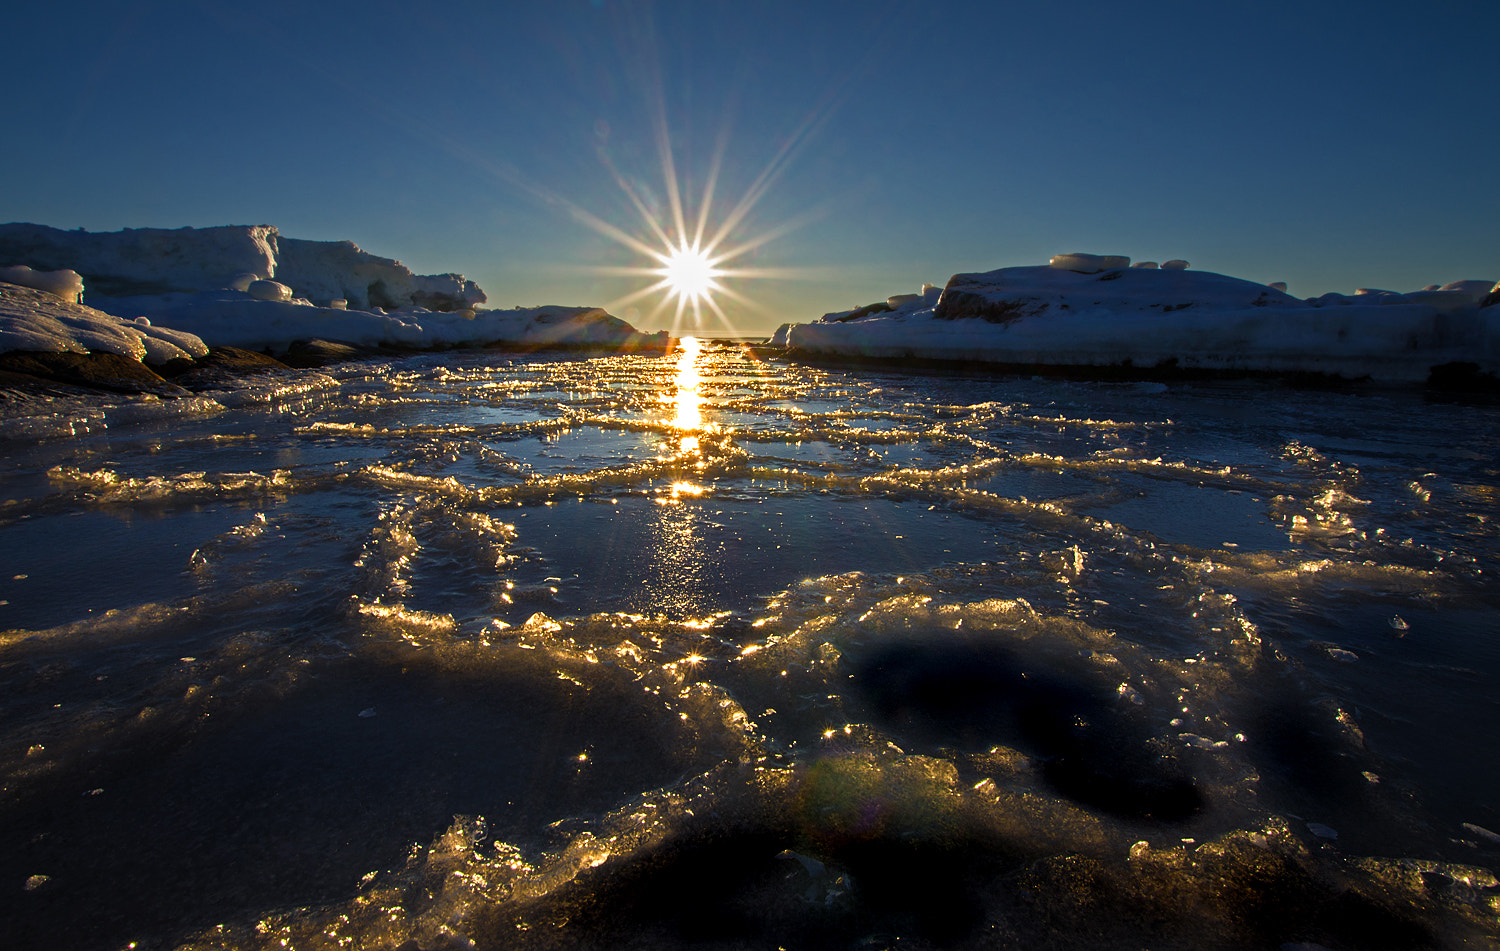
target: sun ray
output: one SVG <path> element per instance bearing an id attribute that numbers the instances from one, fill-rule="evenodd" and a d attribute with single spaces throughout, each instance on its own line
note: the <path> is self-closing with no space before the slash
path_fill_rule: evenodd
<path id="1" fill-rule="evenodd" d="M 616 183 L 626 195 L 646 225 L 654 234 L 661 245 L 670 245 L 671 239 L 656 215 L 652 212 L 647 203 L 640 195 L 639 190 L 614 164 L 607 154 L 600 151 L 600 159 L 610 171 Z"/>
<path id="2" fill-rule="evenodd" d="M 667 289 L 668 285 L 664 280 L 637 290 L 620 298 L 608 302 L 603 309 L 610 311 L 623 307 Z M 631 272 L 631 276 L 637 276 L 641 273 L 638 268 Z M 670 296 L 664 296 L 662 301 L 670 301 Z M 656 316 L 656 311 L 651 316 Z"/>
<path id="3" fill-rule="evenodd" d="M 718 178 L 725 157 L 728 152 L 731 110 L 726 110 L 726 117 L 716 140 L 714 154 L 710 160 L 697 222 L 694 233 L 693 242 L 695 246 L 703 246 L 704 237 L 708 224 Z"/>

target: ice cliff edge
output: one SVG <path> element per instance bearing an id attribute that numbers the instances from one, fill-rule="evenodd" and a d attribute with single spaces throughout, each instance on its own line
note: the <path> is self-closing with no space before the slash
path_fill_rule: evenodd
<path id="1" fill-rule="evenodd" d="M 214 291 L 251 278 L 273 280 L 290 287 L 297 296 L 323 305 L 338 300 L 360 311 L 379 306 L 390 311 L 420 307 L 436 312 L 468 309 L 488 299 L 478 285 L 458 274 L 417 275 L 398 261 L 369 254 L 349 241 L 316 241 L 284 237 L 271 225 L 166 229 L 146 228 L 107 232 L 67 231 L 29 223 L 0 224 L 0 263 L 28 265 L 36 270 L 74 270 L 82 276 L 88 294 L 114 298 Z"/>

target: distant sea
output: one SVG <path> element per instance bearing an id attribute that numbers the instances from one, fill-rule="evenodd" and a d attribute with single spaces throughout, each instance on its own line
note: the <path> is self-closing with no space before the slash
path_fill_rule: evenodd
<path id="1" fill-rule="evenodd" d="M 1115 384 L 769 362 L 737 343 L 691 341 L 666 356 L 444 354 L 344 365 L 195 400 L 121 403 L 10 426 L 0 460 L 0 946 L 8 949 L 535 948 L 1052 948 L 1381 949 L 1493 947 L 1500 939 L 1500 683 L 1500 403 L 1412 391 L 1279 389 L 1251 383 Z"/>

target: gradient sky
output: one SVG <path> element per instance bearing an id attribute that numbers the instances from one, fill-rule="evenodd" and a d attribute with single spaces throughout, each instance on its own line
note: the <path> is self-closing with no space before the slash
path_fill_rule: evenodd
<path id="1" fill-rule="evenodd" d="M 720 247 L 762 242 L 728 264 L 780 275 L 727 281 L 748 303 L 719 298 L 736 330 L 753 334 L 944 281 L 953 273 L 1044 262 L 1054 253 L 1075 251 L 1190 260 L 1194 267 L 1289 286 L 1299 297 L 1368 286 L 1403 291 L 1460 279 L 1500 279 L 1500 2 L 987 2 L 625 2 L 621 0 L 447 3 L 176 0 L 50 1 L 9 11 L 0 78 L 8 95 L 0 219 L 74 229 L 272 224 L 292 238 L 345 239 L 425 273 L 460 271 L 486 289 L 492 306 L 617 303 L 652 279 L 603 271 L 654 264 L 607 232 L 611 228 L 657 244 L 620 182 L 672 224 L 661 142 L 665 140 L 691 223 L 718 159 L 709 232 L 747 195 L 756 199 Z M 653 295 L 610 308 L 646 330 L 672 326 Z"/>

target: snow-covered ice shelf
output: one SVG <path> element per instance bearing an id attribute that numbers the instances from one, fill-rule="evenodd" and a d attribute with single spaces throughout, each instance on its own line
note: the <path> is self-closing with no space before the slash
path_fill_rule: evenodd
<path id="1" fill-rule="evenodd" d="M 1298 300 L 1279 287 L 1188 268 L 1185 261 L 1130 266 L 1128 257 L 1071 254 L 1056 256 L 1051 264 L 954 275 L 940 291 L 936 286 L 850 311 L 825 315 L 819 322 L 784 325 L 771 341 L 794 355 L 827 358 L 938 360 L 1029 367 L 1084 367 L 1284 374 L 1311 373 L 1395 383 L 1425 382 L 1437 366 L 1468 364 L 1470 373 L 1493 374 L 1500 370 L 1500 308 L 1493 280 L 1459 281 L 1406 294 L 1374 289 Z"/>

